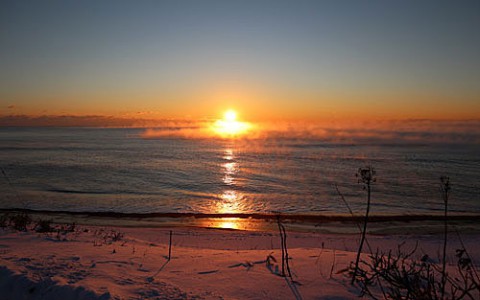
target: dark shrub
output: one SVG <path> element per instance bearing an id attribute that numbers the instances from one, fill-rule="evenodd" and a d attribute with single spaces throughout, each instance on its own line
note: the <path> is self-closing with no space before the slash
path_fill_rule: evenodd
<path id="1" fill-rule="evenodd" d="M 27 229 L 27 227 L 32 221 L 29 215 L 25 213 L 20 213 L 18 214 L 17 214 L 10 216 L 9 221 L 11 226 L 16 230 L 22 231 L 26 231 Z"/>
<path id="2" fill-rule="evenodd" d="M 54 231 L 54 228 L 51 227 L 52 220 L 45 220 L 41 219 L 39 220 L 38 220 L 35 226 L 35 231 L 38 232 L 50 232 Z"/>

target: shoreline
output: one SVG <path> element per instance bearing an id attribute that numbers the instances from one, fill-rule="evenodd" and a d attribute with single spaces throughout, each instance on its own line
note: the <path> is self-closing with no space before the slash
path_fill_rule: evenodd
<path id="1" fill-rule="evenodd" d="M 23 213 L 57 214 L 82 215 L 96 217 L 155 218 L 182 218 L 186 217 L 201 218 L 247 218 L 273 220 L 280 218 L 283 220 L 300 220 L 324 222 L 347 221 L 363 221 L 364 215 L 357 215 L 353 216 L 345 214 L 333 214 L 329 215 L 323 214 L 305 214 L 269 213 L 191 213 L 169 212 L 163 213 L 159 212 L 149 213 L 131 213 L 104 211 L 76 211 L 56 210 L 9 208 L 1 208 L 0 213 L 13 213 L 18 212 Z M 390 221 L 394 218 L 399 221 L 443 221 L 444 217 L 443 212 L 436 214 L 371 214 L 369 217 L 369 222 L 383 222 Z M 465 220 L 480 221 L 480 213 L 465 213 L 449 212 L 448 220 Z"/>
<path id="2" fill-rule="evenodd" d="M 359 234 L 358 224 L 363 224 L 364 216 L 329 215 L 261 214 L 213 214 L 191 213 L 150 213 L 146 214 L 109 212 L 80 212 L 22 209 L 0 209 L 0 214 L 8 214 L 25 213 L 31 216 L 34 221 L 46 219 L 58 224 L 75 223 L 81 225 L 108 226 L 140 228 L 195 228 L 218 229 L 237 231 L 263 231 L 274 232 L 278 231 L 278 221 L 285 225 L 290 232 L 311 232 L 331 234 Z M 440 215 L 374 215 L 369 217 L 368 233 L 377 235 L 408 234 L 420 233 L 425 234 L 438 234 L 443 232 L 443 225 L 444 217 Z M 451 231 L 460 231 L 466 233 L 480 233 L 480 214 L 449 214 L 448 221 Z"/>

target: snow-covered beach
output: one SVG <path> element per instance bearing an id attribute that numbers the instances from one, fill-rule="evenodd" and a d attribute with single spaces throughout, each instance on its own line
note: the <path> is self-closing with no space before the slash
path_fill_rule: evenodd
<path id="1" fill-rule="evenodd" d="M 291 231 L 287 223 L 287 244 L 292 277 L 281 277 L 281 243 L 278 231 L 250 231 L 187 227 L 129 227 L 78 225 L 72 228 L 67 225 L 55 224 L 53 232 L 41 233 L 34 230 L 16 231 L 10 228 L 0 229 L 0 299 L 355 299 L 360 293 L 359 287 L 351 285 L 346 270 L 355 258 L 360 235 L 355 233 L 332 233 Z M 430 233 L 418 226 L 417 234 L 407 231 L 402 233 L 368 235 L 369 248 L 386 252 L 390 250 L 396 251 L 400 244 L 406 252 L 417 246 L 416 256 L 428 255 L 434 259 L 439 257 L 443 243 L 442 234 Z M 462 241 L 475 262 L 480 260 L 480 255 L 477 250 L 480 232 L 473 230 L 462 235 Z M 448 246 L 449 269 L 455 267 L 455 250 L 461 246 L 456 233 L 451 231 Z M 171 259 L 168 261 L 170 231 L 172 235 Z M 364 253 L 369 254 L 368 248 L 364 248 Z"/>

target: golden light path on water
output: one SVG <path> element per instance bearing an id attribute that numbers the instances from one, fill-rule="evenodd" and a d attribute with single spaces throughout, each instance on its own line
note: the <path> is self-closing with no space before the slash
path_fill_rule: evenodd
<path id="1" fill-rule="evenodd" d="M 223 150 L 222 157 L 224 161 L 221 165 L 222 182 L 225 188 L 219 196 L 210 209 L 211 212 L 217 214 L 234 214 L 244 212 L 244 209 L 242 209 L 243 195 L 235 190 L 237 184 L 236 177 L 240 169 L 239 163 L 234 151 L 234 147 L 232 143 L 231 145 Z M 237 113 L 233 110 L 229 110 L 224 113 L 223 119 L 216 120 L 210 128 L 216 135 L 226 139 L 231 139 L 232 141 L 237 138 L 244 136 L 252 129 L 252 125 L 247 122 L 242 122 L 237 120 Z M 242 218 L 228 217 L 230 218 L 220 218 L 208 220 L 208 227 L 228 229 L 247 229 L 249 221 Z"/>
<path id="2" fill-rule="evenodd" d="M 211 208 L 212 213 L 223 214 L 233 214 L 242 212 L 241 207 L 242 195 L 234 189 L 237 183 L 235 177 L 239 170 L 239 165 L 234 154 L 233 148 L 225 148 L 222 157 L 225 162 L 220 165 L 222 177 L 222 182 L 226 187 L 214 203 Z M 249 221 L 241 218 L 230 217 L 226 218 L 210 219 L 206 225 L 212 227 L 226 229 L 246 229 Z"/>
<path id="3" fill-rule="evenodd" d="M 223 159 L 227 161 L 222 164 L 223 172 L 224 175 L 222 180 L 225 185 L 233 188 L 236 184 L 235 179 L 235 175 L 239 170 L 238 164 L 234 159 L 233 149 L 227 148 L 224 152 Z M 239 207 L 240 199 L 239 195 L 235 190 L 231 189 L 226 189 L 220 197 L 222 201 L 218 209 L 218 213 L 236 213 L 240 212 Z M 218 227 L 222 228 L 239 229 L 239 218 L 223 218 Z"/>

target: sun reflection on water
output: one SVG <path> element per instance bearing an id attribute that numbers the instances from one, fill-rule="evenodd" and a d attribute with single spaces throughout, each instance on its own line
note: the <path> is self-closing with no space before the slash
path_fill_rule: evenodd
<path id="1" fill-rule="evenodd" d="M 222 214 L 233 214 L 242 212 L 242 203 L 243 195 L 234 189 L 237 185 L 235 178 L 239 171 L 239 165 L 234 154 L 233 148 L 229 147 L 224 150 L 222 157 L 225 161 L 225 162 L 221 164 L 221 171 L 223 175 L 222 182 L 226 187 L 218 197 L 216 201 L 214 201 L 211 209 L 213 213 Z M 211 224 L 211 227 L 229 229 L 240 229 L 240 224 L 242 221 L 238 218 L 222 218 Z"/>
<path id="2" fill-rule="evenodd" d="M 221 201 L 220 206 L 218 213 L 239 213 L 239 200 L 241 199 L 242 195 L 241 195 L 233 189 L 236 185 L 235 176 L 239 171 L 239 166 L 235 159 L 234 153 L 232 148 L 225 148 L 223 158 L 228 161 L 222 164 L 222 171 L 223 175 L 222 182 L 231 188 L 224 190 L 220 197 Z"/>
<path id="3" fill-rule="evenodd" d="M 221 219 L 220 219 L 216 222 L 214 222 L 216 228 L 229 229 L 241 229 L 240 224 L 241 226 L 241 220 L 238 218 L 223 218 Z"/>
<path id="4" fill-rule="evenodd" d="M 234 185 L 234 176 L 238 169 L 237 167 L 238 167 L 237 163 L 233 162 L 223 163 L 224 173 L 223 182 L 227 185 Z"/>
<path id="5" fill-rule="evenodd" d="M 233 150 L 231 149 L 225 149 L 223 159 L 228 160 L 233 160 L 234 156 L 233 155 Z"/>

